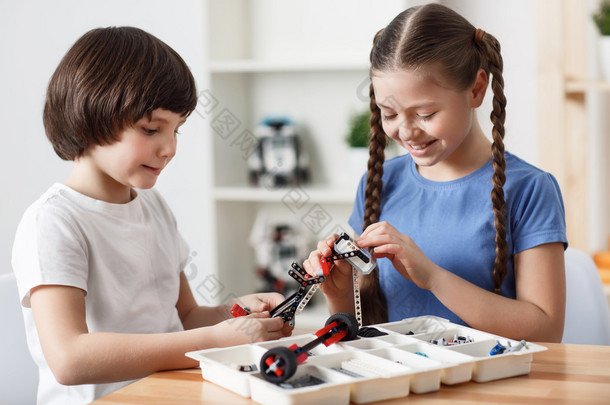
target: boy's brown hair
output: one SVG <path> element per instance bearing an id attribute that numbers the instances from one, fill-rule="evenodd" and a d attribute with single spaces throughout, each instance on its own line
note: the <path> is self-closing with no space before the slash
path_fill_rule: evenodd
<path id="1" fill-rule="evenodd" d="M 155 109 L 162 108 L 187 117 L 195 108 L 197 101 L 195 81 L 185 62 L 172 48 L 149 33 L 133 27 L 109 27 L 91 30 L 77 40 L 60 62 L 49 82 L 43 116 L 43 121 L 46 134 L 58 156 L 65 160 L 73 160 L 81 156 L 90 145 L 103 145 L 117 141 L 119 132 L 145 116 L 150 116 Z"/>

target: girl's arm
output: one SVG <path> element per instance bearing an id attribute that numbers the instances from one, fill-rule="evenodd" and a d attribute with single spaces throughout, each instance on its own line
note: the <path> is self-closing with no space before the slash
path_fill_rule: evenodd
<path id="1" fill-rule="evenodd" d="M 517 295 L 516 299 L 507 298 L 481 288 L 440 267 L 431 261 L 407 235 L 401 234 L 387 222 L 380 222 L 372 225 L 364 231 L 357 243 L 362 247 L 375 246 L 375 256 L 389 258 L 398 272 L 421 287 L 429 290 L 448 308 L 473 328 L 518 340 L 560 342 L 563 333 L 565 306 L 565 281 L 564 248 L 563 243 L 553 243 L 545 244 L 517 253 L 514 262 Z"/>
<path id="2" fill-rule="evenodd" d="M 171 369 L 188 368 L 196 366 L 197 362 L 184 356 L 186 352 L 264 340 L 276 339 L 284 336 L 282 318 L 271 318 L 264 314 L 255 314 L 245 317 L 229 319 L 212 326 L 178 332 L 153 334 L 130 334 L 103 332 L 89 333 L 86 321 L 85 304 L 85 294 L 81 289 L 66 286 L 48 285 L 31 289 L 31 303 L 34 319 L 44 355 L 46 360 L 59 383 L 67 385 L 114 382 L 140 378 L 157 371 Z"/>
<path id="3" fill-rule="evenodd" d="M 564 247 L 563 243 L 549 243 L 532 248 L 516 254 L 514 262 L 517 295 L 515 299 L 503 297 L 474 285 L 444 269 L 439 270 L 431 281 L 431 290 L 440 301 L 473 328 L 487 331 L 503 336 L 532 341 L 560 342 L 563 335 L 565 311 L 565 280 Z"/>

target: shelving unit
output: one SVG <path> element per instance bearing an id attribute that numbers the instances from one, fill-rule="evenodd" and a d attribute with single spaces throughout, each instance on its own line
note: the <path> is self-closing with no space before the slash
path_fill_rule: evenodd
<path id="1" fill-rule="evenodd" d="M 277 61 L 253 60 L 243 59 L 245 60 L 223 60 L 213 61 L 210 65 L 210 70 L 212 74 L 232 73 L 253 73 L 294 72 L 326 72 L 334 71 L 341 72 L 354 71 L 360 72 L 368 70 L 368 64 L 366 60 L 357 60 L 351 61 L 347 60 L 327 61 L 319 61 L 319 62 L 307 60 Z"/>
<path id="2" fill-rule="evenodd" d="M 589 123 L 590 95 L 602 93 L 610 94 L 610 82 L 591 78 L 587 64 L 588 59 L 587 44 L 593 40 L 586 30 L 591 21 L 587 3 L 580 0 L 537 0 L 537 50 L 539 63 L 538 70 L 538 133 L 540 137 L 542 168 L 554 174 L 562 190 L 566 211 L 568 239 L 572 247 L 592 253 L 591 240 L 592 229 L 600 223 L 604 231 L 608 232 L 607 202 L 608 187 L 603 179 L 607 177 L 609 168 L 605 163 L 605 143 L 592 135 Z"/>
<path id="3" fill-rule="evenodd" d="M 250 245 L 249 237 L 257 216 L 262 212 L 277 220 L 291 221 L 304 226 L 313 250 L 316 241 L 339 229 L 349 230 L 347 222 L 356 192 L 354 178 L 364 174 L 365 166 L 355 173 L 347 165 L 349 150 L 344 140 L 350 114 L 368 107 L 368 54 L 374 33 L 407 5 L 405 0 L 396 0 L 352 8 L 349 0 L 328 3 L 318 0 L 300 3 L 271 0 L 257 2 L 255 6 L 248 0 L 207 0 L 209 55 L 205 58 L 208 62 L 209 92 L 216 106 L 210 116 L 209 147 L 212 152 L 212 215 L 214 219 L 210 259 L 224 292 L 216 298 L 223 301 L 228 292 L 236 296 L 253 292 L 257 282 L 255 248 Z M 245 139 L 252 139 L 255 127 L 261 119 L 270 116 L 285 116 L 292 120 L 310 159 L 311 182 L 299 187 L 276 189 L 248 185 L 247 155 L 251 151 Z M 340 30 L 333 28 L 337 21 L 344 21 L 346 7 L 357 23 Z"/>
<path id="4" fill-rule="evenodd" d="M 606 92 L 610 92 L 610 82 L 599 80 L 568 80 L 565 84 L 565 90 L 566 94 L 577 94 L 584 93 L 590 91 Z"/>

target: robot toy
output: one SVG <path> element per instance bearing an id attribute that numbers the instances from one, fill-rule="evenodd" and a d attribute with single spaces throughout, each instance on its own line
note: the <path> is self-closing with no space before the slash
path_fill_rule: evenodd
<path id="1" fill-rule="evenodd" d="M 321 344 L 328 346 L 339 341 L 353 340 L 357 335 L 359 327 L 357 321 L 353 315 L 348 313 L 338 313 L 331 316 L 327 321 L 325 327 L 317 331 L 315 334 L 317 338 L 310 342 L 302 346 L 294 344 L 289 347 L 279 346 L 269 350 L 261 357 L 260 364 L 261 375 L 268 381 L 274 383 L 282 383 L 294 375 L 298 365 L 304 363 L 309 356 L 309 351 Z"/>
<path id="2" fill-rule="evenodd" d="M 263 185 L 271 187 L 282 187 L 299 185 L 309 181 L 308 158 L 303 150 L 291 121 L 285 118 L 265 118 L 255 130 L 255 134 L 259 141 L 258 147 L 255 152 L 250 155 L 247 162 L 249 170 L 251 185 Z"/>

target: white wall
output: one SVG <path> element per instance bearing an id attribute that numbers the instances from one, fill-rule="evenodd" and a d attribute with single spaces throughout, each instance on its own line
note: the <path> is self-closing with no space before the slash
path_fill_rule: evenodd
<path id="1" fill-rule="evenodd" d="M 134 25 L 154 34 L 178 51 L 190 66 L 201 90 L 207 88 L 205 69 L 205 9 L 199 0 L 185 0 L 178 2 L 163 0 L 98 1 L 60 0 L 49 2 L 41 0 L 0 0 L 0 119 L 5 152 L 0 162 L 0 185 L 6 195 L 0 201 L 0 273 L 10 271 L 10 257 L 14 233 L 23 211 L 54 182 L 66 180 L 72 163 L 61 161 L 54 153 L 44 134 L 41 117 L 46 85 L 59 60 L 76 39 L 90 28 L 113 25 Z M 451 0 L 443 2 L 463 13 L 475 25 L 494 34 L 503 46 L 507 105 L 506 147 L 532 163 L 537 164 L 538 148 L 535 131 L 534 62 L 532 8 L 529 0 L 495 1 L 470 0 L 464 1 Z M 199 267 L 210 265 L 205 255 L 209 231 L 206 227 L 210 222 L 207 194 L 210 183 L 208 167 L 209 159 L 203 137 L 209 133 L 205 119 L 194 113 L 181 132 L 177 157 L 160 178 L 158 186 L 174 210 L 183 233 L 191 245 L 192 251 L 200 253 L 193 259 Z M 491 102 L 487 101 L 480 117 L 483 125 L 488 125 Z M 364 0 L 353 3 L 355 7 L 372 7 Z M 342 22 L 336 21 L 336 30 L 342 30 Z M 300 3 L 295 0 L 294 6 L 297 11 Z M 351 13 L 345 10 L 346 22 Z M 353 13 L 361 16 L 367 13 Z"/>
<path id="2" fill-rule="evenodd" d="M 502 1 L 498 0 L 446 0 L 441 2 L 460 13 L 476 27 L 485 30 L 497 38 L 500 43 L 504 66 L 503 76 L 504 80 L 504 90 L 507 101 L 505 131 L 505 145 L 507 150 L 516 154 L 525 160 L 535 165 L 539 162 L 539 148 L 536 131 L 536 73 L 535 34 L 534 23 L 535 1 L 523 0 Z M 489 116 L 492 110 L 492 92 L 490 86 L 483 104 L 479 111 L 479 121 L 485 133 L 490 135 L 492 126 Z"/>
<path id="3" fill-rule="evenodd" d="M 0 188 L 5 192 L 0 201 L 0 273 L 9 272 L 14 232 L 25 209 L 54 182 L 62 182 L 68 177 L 72 162 L 63 162 L 55 154 L 45 136 L 42 123 L 42 112 L 47 83 L 61 58 L 73 43 L 88 30 L 96 27 L 129 25 L 141 28 L 155 35 L 175 49 L 191 68 L 200 89 L 207 87 L 204 63 L 203 7 L 199 0 L 184 0 L 177 2 L 159 0 L 103 1 L 57 0 L 53 1 L 13 0 L 0 0 L 0 116 L 2 137 L 5 147 L 0 164 Z M 177 156 L 158 181 L 158 187 L 174 210 L 182 232 L 194 251 L 205 252 L 206 241 L 205 226 L 209 221 L 205 195 L 209 182 L 203 145 L 206 122 L 194 113 L 181 130 Z"/>

